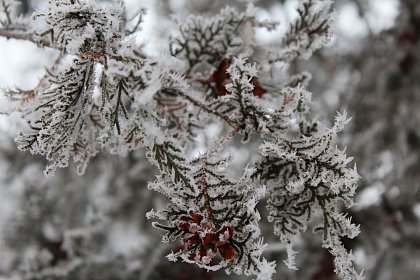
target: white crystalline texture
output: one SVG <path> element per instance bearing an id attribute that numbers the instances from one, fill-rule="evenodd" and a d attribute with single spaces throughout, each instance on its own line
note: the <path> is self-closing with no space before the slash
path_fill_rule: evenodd
<path id="1" fill-rule="evenodd" d="M 95 1 L 77 0 L 71 2 L 66 0 L 49 1 L 45 10 L 37 13 L 34 17 L 37 21 L 43 21 L 38 27 L 45 26 L 43 29 L 35 29 L 34 32 L 41 36 L 49 35 L 54 46 L 67 52 L 72 54 L 89 53 L 93 54 L 103 52 L 108 49 L 110 44 L 117 39 L 121 37 L 121 29 L 120 25 L 122 12 L 121 7 L 115 6 L 106 6 Z"/>
<path id="2" fill-rule="evenodd" d="M 256 27 L 275 28 L 275 22 L 260 22 L 251 3 L 245 13 L 228 7 L 213 17 L 189 16 L 179 27 L 179 32 L 172 38 L 168 47 L 170 53 L 152 57 L 145 55 L 132 36 L 127 35 L 123 2 L 76 0 L 50 0 L 43 10 L 36 13 L 30 41 L 56 49 L 60 55 L 29 97 L 17 95 L 20 112 L 29 125 L 16 139 L 20 148 L 45 157 L 49 162 L 45 173 L 52 174 L 56 168 L 66 167 L 73 161 L 78 164 L 77 170 L 80 175 L 84 173 L 90 159 L 102 150 L 126 157 L 127 162 L 149 161 L 153 169 L 148 185 L 142 170 L 131 171 L 129 180 L 136 183 L 135 193 L 146 200 L 152 197 L 155 209 L 146 214 L 147 219 L 156 219 L 152 226 L 163 231 L 163 243 L 178 242 L 167 257 L 171 261 L 180 260 L 211 271 L 224 269 L 229 273 L 256 277 L 260 280 L 271 280 L 276 264 L 261 257 L 266 247 L 262 234 L 268 231 L 260 228 L 261 214 L 266 215 L 287 254 L 286 267 L 297 270 L 293 240 L 313 224 L 312 218 L 318 218 L 321 223 L 312 230 L 321 235 L 323 244 L 335 257 L 336 272 L 345 279 L 359 278 L 352 265 L 353 257 L 341 244 L 340 237 L 354 238 L 360 230 L 340 209 L 352 205 L 359 176 L 345 150 L 335 147 L 338 135 L 349 121 L 346 114 L 338 113 L 331 128 L 320 128 L 316 119 L 310 114 L 311 93 L 304 88 L 310 76 L 306 73 L 289 76 L 289 65 L 295 58 L 306 58 L 331 39 L 332 1 L 302 0 L 298 9 L 298 17 L 280 45 L 269 48 L 258 44 L 254 36 Z M 77 229 L 63 233 L 64 248 L 69 252 L 69 264 L 75 259 L 81 262 L 84 246 L 78 241 L 93 242 L 97 228 Z M 246 149 L 248 153 L 237 161 L 244 165 L 233 164 L 233 151 Z M 127 182 L 116 180 L 109 183 L 112 194 Z M 143 193 L 142 186 L 147 184 L 147 188 L 163 198 Z M 214 139 L 208 139 L 212 131 L 211 127 L 217 127 Z M 121 202 L 128 211 L 135 207 Z M 261 204 L 267 202 L 266 209 L 260 213 Z M 1 27 L 9 20 L 2 15 Z M 130 197 L 131 192 L 122 196 Z"/>
<path id="3" fill-rule="evenodd" d="M 269 52 L 269 61 L 282 61 L 289 62 L 298 57 L 306 59 L 310 58 L 313 52 L 331 41 L 333 35 L 332 30 L 333 13 L 330 13 L 333 1 L 329 0 L 322 1 L 312 0 L 304 0 L 299 3 L 298 11 L 299 15 L 295 21 L 291 26 L 283 41 L 281 47 L 273 47 Z"/>

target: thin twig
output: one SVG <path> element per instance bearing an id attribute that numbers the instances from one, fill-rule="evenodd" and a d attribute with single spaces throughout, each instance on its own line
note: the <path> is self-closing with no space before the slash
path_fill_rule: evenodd
<path id="1" fill-rule="evenodd" d="M 176 94 L 183 97 L 193 104 L 194 105 L 200 108 L 208 113 L 216 116 L 220 118 L 225 121 L 228 125 L 237 130 L 237 126 L 233 123 L 233 121 L 226 116 L 222 114 L 221 113 L 211 109 L 209 107 L 181 91 L 179 90 L 174 89 L 170 88 L 166 88 L 161 91 L 165 91 Z"/>
<path id="2" fill-rule="evenodd" d="M 5 1 L 2 1 L 2 6 L 7 19 L 7 23 L 8 25 L 12 24 L 11 17 L 10 18 L 10 13 L 9 9 L 10 5 L 6 5 Z"/>
<path id="3" fill-rule="evenodd" d="M 136 12 L 134 16 L 128 20 L 129 22 L 134 20 L 137 16 L 138 17 L 136 22 L 131 30 L 126 30 L 126 36 L 131 35 L 138 31 L 139 27 L 143 22 L 143 18 L 144 14 L 145 14 L 144 9 L 141 9 L 137 12 Z"/>
<path id="4" fill-rule="evenodd" d="M 228 133 L 222 137 L 222 139 L 211 149 L 206 153 L 209 155 L 214 154 L 220 151 L 223 147 L 226 142 L 234 137 L 239 131 L 240 130 L 239 127 L 236 127 Z"/>
<path id="5" fill-rule="evenodd" d="M 7 28 L 9 29 L 0 29 L 0 37 L 4 37 L 7 39 L 13 39 L 29 41 L 41 46 L 46 47 L 52 47 L 50 41 L 46 39 L 35 39 L 33 34 L 31 33 L 22 32 L 21 30 L 11 29 Z"/>

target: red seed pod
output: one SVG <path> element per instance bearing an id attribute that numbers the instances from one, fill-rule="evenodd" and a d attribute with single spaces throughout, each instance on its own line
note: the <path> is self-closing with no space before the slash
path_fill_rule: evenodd
<path id="1" fill-rule="evenodd" d="M 217 237 L 215 233 L 206 233 L 202 238 L 201 236 L 202 244 L 204 245 L 215 244 L 217 240 Z"/>
<path id="2" fill-rule="evenodd" d="M 226 90 L 225 85 L 229 82 L 230 78 L 228 72 L 227 74 L 227 70 L 232 62 L 229 59 L 225 58 L 223 59 L 222 59 L 217 70 L 213 72 L 212 77 L 212 81 L 215 82 L 217 91 L 218 92 L 218 96 L 221 96 L 226 95 Z"/>
<path id="3" fill-rule="evenodd" d="M 223 96 L 227 94 L 227 92 L 225 87 L 230 81 L 231 83 L 230 76 L 227 72 L 227 70 L 230 66 L 232 61 L 226 58 L 225 58 L 221 60 L 221 61 L 218 68 L 213 73 L 211 79 L 211 81 L 215 83 L 218 96 Z M 251 81 L 254 87 L 253 91 L 253 95 L 259 97 L 260 97 L 267 92 L 267 90 L 263 88 L 256 77 L 253 77 Z"/>
<path id="4" fill-rule="evenodd" d="M 261 87 L 261 86 L 257 78 L 255 77 L 253 77 L 251 82 L 252 82 L 254 87 L 253 91 L 253 95 L 259 97 L 260 97 L 267 92 L 267 90 Z"/>
<path id="5" fill-rule="evenodd" d="M 233 234 L 233 227 L 229 225 L 226 225 L 222 227 L 217 233 L 218 235 L 221 234 L 225 234 L 226 230 L 227 231 L 230 238 Z"/>
<path id="6" fill-rule="evenodd" d="M 216 234 L 218 239 L 216 243 L 216 244 L 218 247 L 223 245 L 227 243 L 232 236 L 233 232 L 233 227 L 231 226 L 223 226 Z"/>
<path id="7" fill-rule="evenodd" d="M 183 245 L 184 243 L 185 248 L 188 248 L 190 245 L 200 243 L 200 238 L 198 234 L 196 234 L 188 238 L 184 238 L 183 241 Z"/>
<path id="8" fill-rule="evenodd" d="M 197 223 L 199 224 L 201 221 L 203 217 L 202 215 L 197 212 L 193 210 L 189 210 L 188 213 L 189 215 L 192 219 L 193 220 Z"/>
<path id="9" fill-rule="evenodd" d="M 176 223 L 176 224 L 178 228 L 179 229 L 186 232 L 189 232 L 190 224 L 190 222 L 189 221 L 185 221 L 181 220 Z"/>
<path id="10" fill-rule="evenodd" d="M 226 243 L 226 244 L 218 248 L 221 256 L 224 260 L 229 260 L 234 258 L 235 254 L 235 250 L 233 246 L 229 243 Z"/>

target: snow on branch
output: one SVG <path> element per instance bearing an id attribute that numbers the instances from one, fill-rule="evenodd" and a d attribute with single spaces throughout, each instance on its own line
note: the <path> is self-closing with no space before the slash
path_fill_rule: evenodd
<path id="1" fill-rule="evenodd" d="M 309 221 L 319 214 L 322 219 L 322 223 L 314 228 L 314 232 L 320 232 L 323 236 L 323 242 L 325 247 L 330 249 L 334 256 L 341 259 L 343 254 L 348 254 L 342 246 L 335 244 L 341 235 L 353 238 L 358 235 L 359 229 L 344 215 L 340 213 L 339 202 L 344 202 L 346 207 L 352 207 L 356 187 L 359 176 L 355 168 L 346 167 L 353 158 L 348 158 L 343 151 L 333 146 L 333 142 L 348 120 L 345 115 L 338 114 L 334 126 L 323 133 L 312 133 L 308 136 L 304 134 L 295 139 L 289 139 L 282 137 L 278 137 L 272 141 L 267 141 L 260 146 L 262 157 L 254 175 L 267 184 L 270 195 L 268 202 L 269 220 L 274 223 L 274 233 L 279 236 L 282 241 L 290 244 L 293 237 L 306 230 Z M 347 267 L 336 267 L 339 275 L 345 279 L 353 279 L 354 271 L 351 261 L 345 263 Z M 289 258 L 287 264 L 293 264 L 294 251 L 288 250 Z M 339 250 L 335 245 L 341 246 Z"/>
<path id="2" fill-rule="evenodd" d="M 53 172 L 56 167 L 66 167 L 71 157 L 80 162 L 80 173 L 83 173 L 89 158 L 97 153 L 95 146 L 91 141 L 94 136 L 95 130 L 89 118 L 90 113 L 95 109 L 90 96 L 93 90 L 93 66 L 91 62 L 80 60 L 73 60 L 72 65 L 54 73 L 50 73 L 50 85 L 42 92 L 36 92 L 34 100 L 29 105 L 24 108 L 24 115 L 28 120 L 30 131 L 21 133 L 16 140 L 21 150 L 29 150 L 34 154 L 40 154 L 44 156 L 53 163 L 47 168 L 46 173 Z"/>
<path id="3" fill-rule="evenodd" d="M 320 1 L 314 0 L 304 0 L 300 2 L 298 9 L 298 16 L 294 23 L 291 24 L 290 29 L 285 36 L 281 45 L 271 49 L 269 52 L 269 58 L 270 62 L 279 61 L 289 62 L 298 57 L 307 58 L 311 56 L 313 51 L 317 50 L 330 41 L 333 35 L 332 30 L 332 23 L 333 17 L 331 12 L 333 1 L 331 0 Z"/>
<path id="4" fill-rule="evenodd" d="M 148 214 L 149 218 L 158 218 L 167 222 L 167 224 L 154 223 L 155 227 L 159 228 L 167 232 L 164 236 L 164 241 L 181 240 L 181 247 L 169 255 L 168 259 L 175 261 L 180 258 L 186 262 L 195 264 L 209 270 L 217 270 L 221 268 L 226 268 L 227 272 L 233 272 L 237 274 L 256 275 L 262 271 L 264 262 L 261 255 L 263 249 L 260 229 L 258 223 L 261 217 L 255 208 L 258 201 L 265 196 L 265 188 L 254 184 L 250 177 L 250 172 L 246 172 L 243 177 L 238 180 L 233 180 L 226 177 L 225 172 L 228 163 L 226 159 L 219 160 L 205 157 L 196 159 L 191 162 L 184 162 L 173 152 L 169 152 L 164 159 L 157 160 L 163 171 L 155 182 L 148 185 L 150 189 L 165 193 L 170 202 L 167 208 L 158 212 L 152 211 Z"/>
<path id="5" fill-rule="evenodd" d="M 16 139 L 20 149 L 43 155 L 50 161 L 45 173 L 52 173 L 58 167 L 67 167 L 72 160 L 78 163 L 78 173 L 83 174 L 90 159 L 102 149 L 123 154 L 141 147 L 145 149 L 148 161 L 154 165 L 159 173 L 155 181 L 148 184 L 148 188 L 161 194 L 167 206 L 162 209 L 149 211 L 148 217 L 159 220 L 154 226 L 164 231 L 163 242 L 176 241 L 178 245 L 168 257 L 171 261 L 182 260 L 208 270 L 224 269 L 228 272 L 256 276 L 260 279 L 270 279 L 276 264 L 262 257 L 265 246 L 259 223 L 261 217 L 256 205 L 267 200 L 268 218 L 274 225 L 274 232 L 285 246 L 289 257 L 286 263 L 289 268 L 296 269 L 292 239 L 306 229 L 312 220 L 322 220 L 313 230 L 322 234 L 323 246 L 334 254 L 337 274 L 346 279 L 357 279 L 350 256 L 338 239 L 343 236 L 354 238 L 359 230 L 341 210 L 341 205 L 352 207 L 358 175 L 355 168 L 347 167 L 352 159 L 334 144 L 348 120 L 345 114 L 338 114 L 332 128 L 320 132 L 320 123 L 310 115 L 311 95 L 304 87 L 311 76 L 305 72 L 287 78 L 266 70 L 278 63 L 286 65 L 298 57 L 308 57 L 331 38 L 331 1 L 302 0 L 298 9 L 299 16 L 280 45 L 268 50 L 265 46 L 249 46 L 251 39 L 243 40 L 244 27 L 252 36 L 255 19 L 247 13 L 227 7 L 213 17 L 191 16 L 181 23 L 178 31 L 169 42 L 170 55 L 148 56 L 135 44 L 133 37 L 143 19 L 142 12 L 133 27 L 122 5 L 81 0 L 50 0 L 44 9 L 34 15 L 34 28 L 24 26 L 24 30 L 7 29 L 16 22 L 10 15 L 10 1 L 3 1 L 0 35 L 12 38 L 25 39 L 39 43 L 44 42 L 59 51 L 59 57 L 34 90 L 13 90 L 8 93 L 29 125 Z M 258 142 L 259 154 L 253 156 L 256 161 L 244 163 L 248 167 L 238 176 L 233 176 L 231 159 L 223 153 L 233 143 L 254 151 Z M 222 132 L 231 131 L 214 147 L 207 145 L 201 155 L 197 157 L 197 136 L 204 136 L 209 128 L 216 124 Z M 253 48 L 268 52 L 269 58 L 256 55 Z"/>
<path id="6" fill-rule="evenodd" d="M 171 40 L 170 47 L 171 54 L 177 57 L 187 60 L 189 65 L 190 69 L 194 68 L 198 63 L 208 63 L 215 66 L 232 48 L 237 47 L 241 44 L 239 35 L 241 25 L 245 18 L 245 14 L 239 12 L 232 8 L 225 8 L 218 15 L 208 19 L 198 16 L 191 16 L 179 27 L 179 35 L 175 37 Z"/>
<path id="7" fill-rule="evenodd" d="M 84 56 L 90 56 L 100 54 L 106 51 L 110 51 L 112 44 L 121 37 L 121 29 L 120 24 L 122 11 L 119 6 L 103 6 L 95 1 L 75 0 L 76 1 L 60 0 L 49 1 L 46 11 L 34 15 L 38 24 L 34 32 L 41 37 L 49 35 L 53 46 L 56 48 L 72 54 L 81 54 Z"/>

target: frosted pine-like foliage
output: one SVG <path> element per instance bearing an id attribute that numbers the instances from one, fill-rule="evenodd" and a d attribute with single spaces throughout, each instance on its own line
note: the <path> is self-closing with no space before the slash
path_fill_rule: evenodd
<path id="1" fill-rule="evenodd" d="M 352 255 L 341 245 L 340 236 L 355 237 L 359 230 L 342 211 L 342 205 L 351 208 L 359 175 L 344 150 L 335 146 L 337 136 L 349 121 L 345 113 L 338 113 L 333 126 L 327 129 L 311 116 L 311 94 L 305 87 L 310 77 L 308 73 L 279 77 L 278 68 L 286 69 L 289 63 L 300 57 L 306 58 L 331 39 L 331 1 L 303 0 L 298 7 L 299 16 L 278 46 L 258 45 L 253 35 L 256 28 L 276 29 L 276 24 L 257 20 L 253 5 L 242 11 L 227 7 L 214 16 L 193 15 L 181 22 L 168 45 L 168 54 L 148 57 L 132 38 L 133 30 L 122 5 L 79 0 L 48 1 L 44 10 L 38 11 L 24 29 L 27 33 L 22 35 L 22 21 L 12 23 L 9 1 L 2 1 L 4 8 L 1 25 L 11 30 L 19 25 L 19 37 L 57 50 L 58 56 L 34 90 L 12 90 L 7 93 L 29 125 L 16 139 L 20 149 L 44 156 L 50 162 L 46 169 L 47 175 L 76 161 L 80 175 L 84 173 L 90 159 L 102 151 L 124 154 L 143 149 L 147 159 L 159 172 L 155 180 L 148 183 L 148 189 L 161 194 L 166 206 L 149 212 L 147 216 L 156 228 L 163 231 L 162 241 L 179 244 L 167 258 L 171 261 L 183 261 L 211 271 L 225 269 L 227 273 L 253 275 L 260 279 L 270 279 L 277 265 L 263 256 L 266 246 L 260 226 L 261 217 L 273 223 L 273 231 L 286 248 L 288 258 L 285 262 L 290 269 L 297 269 L 292 241 L 316 221 L 321 221 L 312 231 L 320 234 L 324 246 L 334 255 L 337 274 L 344 279 L 360 279 L 352 264 Z M 244 146 L 260 145 L 239 176 L 233 172 L 232 156 L 225 156 L 233 144 Z M 221 128 L 222 136 L 208 145 L 197 155 L 197 138 L 206 134 L 206 129 L 215 125 Z M 258 208 L 266 204 L 268 217 L 262 217 Z"/>
<path id="2" fill-rule="evenodd" d="M 48 35 L 55 47 L 68 53 L 75 54 L 79 54 L 88 58 L 90 55 L 99 55 L 99 53 L 105 51 L 110 52 L 114 41 L 119 39 L 122 35 L 121 25 L 122 7 L 118 6 L 103 6 L 95 1 L 77 0 L 72 1 L 64 0 L 50 0 L 48 4 L 46 11 L 34 15 L 35 19 L 42 22 L 37 24 L 37 29 L 33 31 L 40 36 L 44 36 Z"/>

